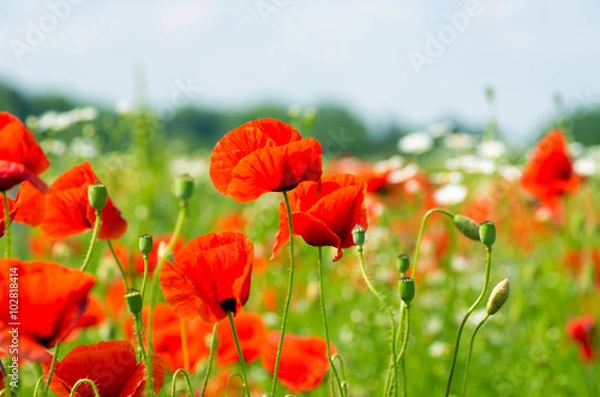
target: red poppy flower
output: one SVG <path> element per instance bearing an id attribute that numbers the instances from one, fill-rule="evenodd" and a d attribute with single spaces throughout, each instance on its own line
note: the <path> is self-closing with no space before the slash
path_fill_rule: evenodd
<path id="1" fill-rule="evenodd" d="M 155 237 L 153 240 L 153 246 L 152 250 L 148 256 L 148 263 L 149 273 L 153 273 L 159 260 L 158 253 L 163 249 L 160 247 L 166 247 L 171 239 L 171 234 Z M 138 274 L 144 274 L 144 262 L 142 254 L 137 254 L 134 259 L 134 271 Z M 178 238 L 175 244 L 173 249 L 173 253 L 176 254 L 183 245 L 184 240 L 182 238 Z"/>
<path id="2" fill-rule="evenodd" d="M 125 284 L 123 278 L 120 278 L 112 284 L 107 290 L 106 297 L 107 311 L 116 323 L 121 323 L 124 316 L 129 314 L 126 310 L 126 302 L 124 296 L 127 292 Z"/>
<path id="3" fill-rule="evenodd" d="M 338 251 L 334 261 L 339 260 L 342 256 L 342 249 L 354 246 L 352 230 L 358 224 L 367 229 L 367 218 L 364 202 L 366 185 L 362 180 L 354 175 L 343 174 L 325 176 L 320 183 L 314 182 L 305 182 L 292 192 L 290 196 L 294 234 L 299 235 L 309 244 L 315 246 L 329 246 L 336 247 Z M 280 219 L 279 230 L 273 250 L 274 254 L 288 241 L 289 237 L 288 215 L 283 201 L 279 207 Z"/>
<path id="4" fill-rule="evenodd" d="M 227 313 L 231 311 L 235 315 L 248 300 L 249 295 L 254 248 L 248 237 L 241 233 L 231 232 L 220 234 L 211 233 L 191 240 L 175 255 L 174 263 L 166 263 L 159 277 L 166 300 L 174 306 L 177 313 L 184 318 L 193 318 L 199 315 L 207 322 L 217 322 L 227 317 Z"/>
<path id="5" fill-rule="evenodd" d="M 594 317 L 590 315 L 580 317 L 570 320 L 567 324 L 567 334 L 581 345 L 581 356 L 584 361 L 591 361 L 595 355 L 594 348 L 596 333 L 596 322 Z"/>
<path id="6" fill-rule="evenodd" d="M 6 112 L 0 112 L 0 191 L 5 191 L 26 180 L 30 181 L 35 188 L 44 192 L 47 190 L 47 185 L 37 176 L 49 168 L 49 161 L 36 141 L 34 136 L 21 122 L 18 118 Z"/>
<path id="7" fill-rule="evenodd" d="M 266 326 L 259 313 L 241 312 L 234 320 L 235 325 L 245 363 L 250 363 L 259 357 L 260 352 L 267 338 L 268 334 Z M 217 332 L 218 339 L 217 356 L 217 362 L 221 365 L 226 365 L 238 362 L 239 358 L 230 324 L 231 323 L 227 322 L 220 325 Z"/>
<path id="8" fill-rule="evenodd" d="M 54 374 L 49 388 L 60 397 L 68 397 L 75 383 L 81 379 L 90 379 L 95 383 L 101 396 L 128 397 L 141 397 L 145 395 L 146 373 L 144 364 L 136 361 L 135 350 L 129 341 L 108 341 L 90 345 L 79 345 L 65 355 L 62 361 L 57 361 Z M 162 361 L 159 357 L 154 356 L 152 362 L 152 376 L 154 392 L 158 394 L 164 383 L 165 371 Z M 89 385 L 83 384 L 77 388 L 76 397 L 91 397 L 95 395 Z M 44 364 L 45 370 L 48 371 L 48 365 Z"/>
<path id="9" fill-rule="evenodd" d="M 580 177 L 575 174 L 573 168 L 571 160 L 569 156 L 566 141 L 564 135 L 561 130 L 553 130 L 539 142 L 532 155 L 521 177 L 521 184 L 523 188 L 542 202 L 552 204 L 557 198 L 565 193 L 575 191 L 578 187 L 581 181 Z"/>
<path id="10" fill-rule="evenodd" d="M 10 276 L 16 272 L 18 274 L 19 300 L 18 320 L 20 324 L 19 329 L 19 352 L 20 358 L 31 360 L 44 360 L 49 356 L 45 349 L 52 347 L 57 341 L 65 338 L 75 326 L 86 309 L 89 291 L 95 283 L 95 278 L 87 273 L 67 268 L 56 263 L 39 261 L 25 262 L 3 259 L 0 263 L 0 290 L 7 291 L 11 282 Z M 10 344 L 8 331 L 11 322 L 16 321 L 10 317 L 8 311 L 2 310 L 0 314 L 0 346 L 5 347 Z M 0 295 L 0 307 L 8 307 L 9 293 Z"/>
<path id="11" fill-rule="evenodd" d="M 95 223 L 95 211 L 88 203 L 88 186 L 99 180 L 90 164 L 86 161 L 63 174 L 51 185 L 47 199 L 47 208 L 45 217 L 40 227 L 50 240 L 61 240 L 69 236 L 85 232 L 91 229 Z M 100 228 L 98 238 L 106 240 L 112 240 L 121 237 L 126 231 L 127 223 L 121 216 L 121 212 L 115 207 L 110 197 L 102 211 Z"/>
<path id="12" fill-rule="evenodd" d="M 318 337 L 302 337 L 290 334 L 286 334 L 284 338 L 283 347 L 281 355 L 278 377 L 279 381 L 294 393 L 309 391 L 318 387 L 324 379 L 329 369 L 329 361 L 327 357 L 326 344 L 325 339 Z M 279 339 L 279 335 L 276 331 L 270 334 L 266 344 L 261 353 L 263 365 L 269 372 L 274 373 L 275 361 Z M 331 350 L 335 351 L 333 345 Z"/>
<path id="13" fill-rule="evenodd" d="M 180 318 L 175 312 L 172 306 L 168 304 L 156 304 L 153 322 L 153 341 L 155 353 L 163 359 L 168 369 L 173 372 L 180 368 L 185 368 L 183 354 Z M 210 353 L 207 341 L 212 332 L 212 326 L 204 322 L 198 317 L 192 320 L 184 319 L 185 323 L 187 338 L 187 345 L 190 368 L 185 369 L 194 371 Z M 132 340 L 135 338 L 132 318 L 129 316 L 123 327 L 127 337 Z M 145 307 L 143 311 L 142 316 L 143 323 L 148 327 L 149 308 Z"/>
<path id="14" fill-rule="evenodd" d="M 35 188 L 29 181 L 25 181 L 20 187 L 14 200 L 8 198 L 8 204 L 11 222 L 23 223 L 32 226 L 37 226 L 41 223 L 45 213 L 46 202 L 45 195 Z M 4 235 L 5 231 L 5 222 L 4 205 L 0 206 L 0 237 Z"/>
<path id="15" fill-rule="evenodd" d="M 290 125 L 274 119 L 267 118 L 251 121 L 227 133 L 216 145 L 211 155 L 210 176 L 217 190 L 232 197 L 239 202 L 247 202 L 255 199 L 264 193 L 289 191 L 303 181 L 318 181 L 322 174 L 322 148 L 319 142 L 311 138 L 302 139 L 299 133 Z"/>

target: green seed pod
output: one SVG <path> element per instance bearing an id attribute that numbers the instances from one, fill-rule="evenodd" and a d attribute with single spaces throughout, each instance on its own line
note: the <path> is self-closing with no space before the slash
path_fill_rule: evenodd
<path id="1" fill-rule="evenodd" d="M 496 231 L 495 224 L 490 221 L 485 221 L 479 225 L 479 234 L 481 242 L 487 247 L 490 248 L 495 243 L 496 237 Z"/>
<path id="2" fill-rule="evenodd" d="M 352 233 L 354 242 L 357 246 L 361 246 L 364 245 L 365 241 L 365 236 L 366 232 L 364 228 L 361 225 L 357 224 L 353 229 Z"/>
<path id="3" fill-rule="evenodd" d="M 502 279 L 493 289 L 491 293 L 486 306 L 486 310 L 489 315 L 492 315 L 499 311 L 504 304 L 508 298 L 509 294 L 509 279 Z"/>
<path id="4" fill-rule="evenodd" d="M 397 257 L 397 266 L 399 271 L 403 276 L 408 270 L 410 265 L 410 261 L 408 255 L 406 254 L 402 254 Z"/>
<path id="5" fill-rule="evenodd" d="M 398 291 L 401 299 L 406 305 L 410 304 L 414 297 L 416 292 L 416 287 L 413 279 L 407 276 L 403 276 L 398 282 Z"/>
<path id="6" fill-rule="evenodd" d="M 479 226 L 476 222 L 469 218 L 465 216 L 461 215 L 455 215 L 453 218 L 453 222 L 458 231 L 465 236 L 470 239 L 476 241 L 480 241 L 479 230 Z"/>
<path id="7" fill-rule="evenodd" d="M 147 255 L 152 251 L 153 245 L 153 236 L 149 234 L 144 234 L 139 236 L 139 240 L 138 241 L 139 245 L 139 249 L 142 254 Z"/>
<path id="8" fill-rule="evenodd" d="M 88 186 L 88 200 L 91 207 L 97 211 L 101 211 L 105 207 L 108 197 L 106 186 L 100 182 L 98 180 L 92 184 Z"/>
<path id="9" fill-rule="evenodd" d="M 141 313 L 143 304 L 141 293 L 140 291 L 134 288 L 130 288 L 125 295 L 125 299 L 130 312 L 135 315 L 139 315 Z"/>
<path id="10" fill-rule="evenodd" d="M 175 179 L 175 193 L 176 197 L 183 201 L 187 201 L 191 197 L 193 190 L 194 184 L 194 180 L 189 174 L 185 174 L 180 176 Z"/>

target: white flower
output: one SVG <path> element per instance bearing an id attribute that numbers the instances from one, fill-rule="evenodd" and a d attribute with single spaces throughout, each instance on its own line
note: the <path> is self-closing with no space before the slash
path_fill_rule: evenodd
<path id="1" fill-rule="evenodd" d="M 497 159 L 503 157 L 505 154 L 507 149 L 505 144 L 499 141 L 490 141 L 486 142 L 482 142 L 478 148 L 478 152 L 481 156 L 492 159 Z"/>
<path id="2" fill-rule="evenodd" d="M 452 170 L 462 170 L 467 173 L 474 174 L 480 174 L 489 175 L 493 174 L 496 170 L 496 166 L 494 162 L 488 159 L 482 158 L 477 157 L 472 155 L 466 155 L 453 158 L 446 161 L 445 165 L 447 169 Z"/>
<path id="3" fill-rule="evenodd" d="M 71 143 L 70 148 L 72 153 L 82 158 L 92 158 L 96 156 L 98 152 L 95 146 L 89 139 L 79 138 L 75 138 Z"/>
<path id="4" fill-rule="evenodd" d="M 434 196 L 436 202 L 440 205 L 452 205 L 457 204 L 465 200 L 467 195 L 467 189 L 465 186 L 457 184 L 448 184 L 435 191 Z"/>
<path id="5" fill-rule="evenodd" d="M 441 122 L 435 123 L 429 126 L 427 129 L 431 134 L 432 136 L 436 137 L 440 137 L 445 136 L 451 133 L 454 129 L 454 124 L 450 121 L 443 121 Z"/>
<path id="6" fill-rule="evenodd" d="M 505 179 L 508 181 L 512 181 L 516 180 L 520 178 L 522 174 L 522 170 L 520 168 L 513 166 L 507 165 L 505 166 L 501 166 L 499 170 L 500 175 Z"/>
<path id="7" fill-rule="evenodd" d="M 405 182 L 414 177 L 418 173 L 419 169 L 417 165 L 413 164 L 408 164 L 407 166 L 396 170 L 389 173 L 386 179 L 388 183 L 393 184 L 397 184 Z"/>
<path id="8" fill-rule="evenodd" d="M 186 157 L 179 157 L 170 161 L 169 168 L 172 175 L 175 176 L 186 174 L 188 174 L 195 178 L 208 174 L 209 167 L 208 163 L 205 159 L 199 158 L 200 157 L 191 159 Z"/>
<path id="9" fill-rule="evenodd" d="M 579 159 L 574 162 L 574 169 L 577 174 L 584 176 L 590 176 L 598 173 L 599 169 L 598 165 L 598 161 L 588 157 L 584 157 Z"/>
<path id="10" fill-rule="evenodd" d="M 438 341 L 432 343 L 429 347 L 428 351 L 430 356 L 434 358 L 438 358 L 449 355 L 450 349 L 450 348 L 448 344 L 444 342 Z"/>
<path id="11" fill-rule="evenodd" d="M 415 154 L 421 154 L 429 151 L 433 146 L 433 138 L 427 133 L 423 131 L 418 131 L 409 134 L 403 137 L 399 141 L 398 146 L 400 151 L 404 153 Z"/>
<path id="12" fill-rule="evenodd" d="M 432 183 L 441 185 L 442 184 L 460 184 L 463 180 L 463 174 L 459 172 L 455 171 L 450 172 L 446 171 L 431 174 L 430 179 Z"/>
<path id="13" fill-rule="evenodd" d="M 121 115 L 126 115 L 130 113 L 131 111 L 131 104 L 126 100 L 119 100 L 116 105 L 115 108 L 116 112 Z"/>
<path id="14" fill-rule="evenodd" d="M 568 144 L 568 150 L 571 155 L 576 158 L 582 156 L 585 150 L 585 149 L 584 145 L 578 142 L 573 142 Z"/>
<path id="15" fill-rule="evenodd" d="M 449 134 L 444 140 L 446 147 L 453 149 L 459 150 L 472 149 L 475 145 L 475 140 L 474 136 L 464 133 L 455 133 L 453 134 Z"/>

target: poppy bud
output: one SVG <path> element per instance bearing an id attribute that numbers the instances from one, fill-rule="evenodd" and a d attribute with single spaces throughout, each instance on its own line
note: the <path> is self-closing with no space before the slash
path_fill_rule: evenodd
<path id="1" fill-rule="evenodd" d="M 416 293 L 416 289 L 414 281 L 411 277 L 403 276 L 398 283 L 398 290 L 402 301 L 407 305 L 412 301 Z"/>
<path id="2" fill-rule="evenodd" d="M 365 228 L 358 224 L 353 228 L 352 233 L 354 242 L 357 246 L 361 246 L 364 245 L 365 239 Z"/>
<path id="3" fill-rule="evenodd" d="M 410 261 L 409 258 L 407 254 L 402 254 L 397 257 L 397 264 L 399 272 L 403 275 L 408 271 L 410 265 Z"/>
<path id="4" fill-rule="evenodd" d="M 130 288 L 125 295 L 125 299 L 130 312 L 135 315 L 141 314 L 143 303 L 141 293 L 140 291 L 134 288 Z"/>
<path id="5" fill-rule="evenodd" d="M 193 191 L 194 183 L 193 178 L 189 174 L 185 174 L 176 178 L 175 183 L 175 194 L 177 198 L 184 201 L 188 200 L 191 196 Z"/>
<path id="6" fill-rule="evenodd" d="M 152 251 L 153 245 L 153 236 L 149 234 L 144 234 L 139 236 L 139 240 L 138 241 L 139 245 L 139 249 L 142 254 L 147 255 Z"/>
<path id="7" fill-rule="evenodd" d="M 458 230 L 462 234 L 468 238 L 475 241 L 480 241 L 479 230 L 479 226 L 476 222 L 469 218 L 465 216 L 461 215 L 454 215 L 453 220 L 454 225 Z"/>
<path id="8" fill-rule="evenodd" d="M 486 310 L 489 315 L 495 314 L 504 304 L 508 298 L 509 294 L 509 279 L 502 279 L 493 289 L 491 293 L 486 306 Z"/>
<path id="9" fill-rule="evenodd" d="M 97 211 L 101 211 L 105 206 L 108 198 L 106 186 L 100 182 L 98 180 L 92 184 L 88 186 L 88 200 L 91 207 Z"/>
<path id="10" fill-rule="evenodd" d="M 490 248 L 494 243 L 496 239 L 496 231 L 495 224 L 490 221 L 485 221 L 480 224 L 479 231 L 480 240 L 486 247 Z"/>

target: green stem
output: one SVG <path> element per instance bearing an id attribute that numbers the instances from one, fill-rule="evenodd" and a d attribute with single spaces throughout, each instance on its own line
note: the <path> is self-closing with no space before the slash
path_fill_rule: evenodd
<path id="1" fill-rule="evenodd" d="M 100 227 L 101 223 L 101 210 L 96 210 L 96 217 L 92 235 L 89 247 L 85 258 L 80 270 L 85 271 L 85 270 L 89 263 L 97 240 Z"/>
<path id="2" fill-rule="evenodd" d="M 230 374 L 228 378 L 226 392 L 226 397 L 229 397 L 230 393 L 230 390 L 231 382 L 235 377 L 239 377 L 242 381 L 243 383 L 243 379 L 240 373 L 236 372 L 231 374 Z"/>
<path id="3" fill-rule="evenodd" d="M 144 271 L 141 290 L 142 301 L 144 300 L 145 292 L 147 284 L 148 275 L 149 271 L 149 258 L 147 254 L 143 254 L 144 266 Z"/>
<path id="4" fill-rule="evenodd" d="M 463 318 L 459 327 L 454 349 L 451 365 L 449 376 L 446 388 L 445 396 L 448 397 L 450 393 L 451 386 L 455 368 L 463 329 L 468 319 L 473 312 L 479 304 L 483 298 L 487 290 L 490 275 L 491 261 L 491 247 L 486 247 L 486 264 L 485 273 L 484 284 L 479 296 L 469 309 Z"/>
<path id="5" fill-rule="evenodd" d="M 173 376 L 171 392 L 171 397 L 175 397 L 177 375 L 181 373 L 186 381 L 186 385 L 190 394 L 191 397 L 195 396 L 194 395 L 193 390 L 191 383 L 190 378 L 188 374 L 185 370 L 180 368 L 176 370 Z"/>
<path id="6" fill-rule="evenodd" d="M 142 356 L 146 372 L 146 395 L 150 396 L 154 394 L 153 379 L 153 373 L 152 354 L 149 349 L 147 352 L 144 348 L 142 336 L 143 321 L 141 315 L 135 315 L 136 333 L 138 337 L 139 350 Z M 150 335 L 146 334 L 147 341 L 149 341 L 149 336 Z M 151 342 L 147 342 L 148 344 Z"/>
<path id="7" fill-rule="evenodd" d="M 398 390 L 398 375 L 396 357 L 396 326 L 394 316 L 392 311 L 385 301 L 380 292 L 376 290 L 368 276 L 366 271 L 363 253 L 363 246 L 359 244 L 358 248 L 360 268 L 364 280 L 367 286 L 380 303 L 385 309 L 389 317 L 391 330 L 391 350 L 392 370 L 393 370 L 391 378 L 389 376 L 385 379 L 391 379 L 393 385 L 395 385 L 395 390 Z"/>
<path id="8" fill-rule="evenodd" d="M 37 379 L 35 386 L 33 396 L 36 397 L 37 397 L 40 390 L 44 384 L 44 380 L 43 375 Z"/>
<path id="9" fill-rule="evenodd" d="M 280 364 L 281 356 L 287 322 L 288 313 L 292 295 L 293 286 L 295 261 L 294 256 L 294 245 L 293 240 L 294 232 L 291 207 L 287 193 L 284 190 L 283 195 L 287 211 L 289 232 L 289 249 L 290 261 L 289 274 L 288 289 L 282 315 L 282 321 L 280 331 L 280 338 L 277 351 L 270 395 L 274 397 L 276 396 L 277 382 L 279 368 Z"/>
<path id="10" fill-rule="evenodd" d="M 183 363 L 184 369 L 189 370 L 190 370 L 190 363 L 188 347 L 188 345 L 186 323 L 183 317 L 180 317 L 180 325 L 181 343 L 182 347 Z"/>
<path id="11" fill-rule="evenodd" d="M 154 350 L 152 337 L 153 329 L 153 321 L 158 292 L 159 278 L 158 276 L 162 268 L 168 257 L 173 250 L 177 240 L 182 231 L 183 225 L 187 212 L 187 203 L 181 200 L 180 205 L 179 212 L 173 234 L 162 257 L 158 261 L 157 265 L 154 270 L 149 287 L 150 301 L 150 312 L 148 318 L 148 343 L 149 355 L 153 354 Z"/>
<path id="12" fill-rule="evenodd" d="M 142 320 L 140 316 L 141 315 L 134 315 L 134 321 L 135 331 L 138 342 L 138 351 L 139 355 L 138 359 L 142 359 L 142 360 L 146 361 L 146 353 L 144 349 L 142 334 L 142 324 L 141 326 Z"/>
<path id="13" fill-rule="evenodd" d="M 91 380 L 86 378 L 84 379 L 79 379 L 74 385 L 71 391 L 70 396 L 71 397 L 75 397 L 76 395 L 76 391 L 80 385 L 84 384 L 84 383 L 89 385 L 93 390 L 95 397 L 101 397 L 98 389 L 94 382 Z"/>
<path id="14" fill-rule="evenodd" d="M 204 380 L 200 397 L 204 397 L 208 383 L 213 362 L 216 348 L 216 343 L 217 339 L 216 336 L 219 323 L 214 323 L 213 329 L 210 340 L 210 348 L 209 359 Z"/>
<path id="15" fill-rule="evenodd" d="M 464 397 L 466 395 L 466 391 L 468 379 L 468 375 L 472 353 L 475 338 L 479 330 L 490 316 L 490 314 L 486 312 L 486 314 L 475 328 L 471 337 L 469 347 L 464 376 L 462 391 L 461 395 Z"/>
<path id="16" fill-rule="evenodd" d="M 336 353 L 333 357 L 333 361 L 335 362 L 336 358 L 339 362 L 343 389 L 346 396 L 348 395 L 347 388 L 346 378 L 346 374 L 344 364 L 342 358 L 337 354 Z"/>
<path id="17" fill-rule="evenodd" d="M 120 262 L 112 244 L 111 240 L 107 240 L 107 243 L 110 250 L 114 258 L 120 272 L 123 278 L 126 289 L 126 291 L 129 291 L 130 287 L 126 274 Z"/>
<path id="18" fill-rule="evenodd" d="M 422 221 L 417 241 L 415 251 L 413 262 L 413 269 L 411 277 L 416 280 L 417 269 L 420 252 L 420 248 L 422 239 L 424 235 L 426 224 L 430 216 L 436 213 L 441 213 L 450 217 L 450 218 L 454 218 L 454 214 L 444 209 L 440 208 L 435 208 L 426 212 L 422 220 Z"/>
<path id="19" fill-rule="evenodd" d="M 58 357 L 60 345 L 60 341 L 57 341 L 55 346 L 55 350 L 54 354 L 49 371 L 46 385 L 45 386 L 43 392 L 43 396 L 47 396 L 55 369 L 56 369 L 56 364 L 58 360 Z"/>
<path id="20" fill-rule="evenodd" d="M 327 320 L 327 316 L 325 304 L 324 289 L 323 275 L 322 252 L 322 247 L 318 246 L 318 258 L 317 262 L 318 272 L 319 292 L 319 296 L 323 322 L 326 342 L 326 347 L 328 359 L 333 372 L 338 384 L 339 389 L 342 396 L 346 396 L 345 395 L 341 380 L 334 363 L 332 357 L 331 353 L 330 340 L 329 329 Z"/>
<path id="21" fill-rule="evenodd" d="M 232 313 L 231 312 L 227 312 L 228 317 L 235 343 L 238 354 L 239 359 L 241 368 L 241 372 L 245 390 L 248 397 L 251 397 L 248 384 L 246 372 L 245 362 L 239 341 L 238 335 L 236 329 Z"/>
<path id="22" fill-rule="evenodd" d="M 10 227 L 12 222 L 11 220 L 8 201 L 8 194 L 6 190 L 2 192 L 3 198 L 3 202 L 5 217 L 5 235 L 6 243 L 5 258 L 11 258 L 11 234 Z"/>

